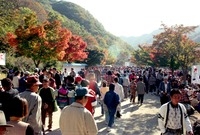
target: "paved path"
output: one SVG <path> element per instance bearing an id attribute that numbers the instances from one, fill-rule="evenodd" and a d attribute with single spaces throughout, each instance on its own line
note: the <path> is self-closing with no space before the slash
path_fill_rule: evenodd
<path id="1" fill-rule="evenodd" d="M 106 129 L 106 126 L 104 120 L 104 116 L 101 116 L 100 111 L 100 107 L 98 106 L 95 111 L 95 119 L 98 126 L 99 131 L 98 135 L 159 135 L 160 133 L 157 125 L 157 116 L 156 116 L 158 109 L 160 106 L 159 97 L 158 97 L 154 95 L 146 94 L 144 98 L 144 102 L 142 106 L 140 106 L 136 104 L 134 105 L 129 102 L 129 100 L 125 100 L 122 104 L 122 116 L 120 119 L 116 119 L 114 128 L 108 133 Z M 49 135 L 61 135 L 59 128 L 59 121 L 60 111 L 58 111 L 54 113 L 53 118 L 53 131 L 46 134 Z M 137 97 L 136 100 L 137 102 Z"/>

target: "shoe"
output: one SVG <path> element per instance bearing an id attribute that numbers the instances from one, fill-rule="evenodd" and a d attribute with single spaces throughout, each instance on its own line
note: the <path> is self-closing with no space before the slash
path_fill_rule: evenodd
<path id="1" fill-rule="evenodd" d="M 109 127 L 107 127 L 107 132 L 110 132 L 111 130 L 111 128 Z"/>

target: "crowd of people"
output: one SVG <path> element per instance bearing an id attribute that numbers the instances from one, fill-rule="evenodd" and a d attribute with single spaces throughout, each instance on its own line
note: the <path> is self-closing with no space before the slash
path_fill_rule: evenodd
<path id="1" fill-rule="evenodd" d="M 95 108 L 99 102 L 100 103 L 102 116 L 105 115 L 105 123 L 107 126 L 107 131 L 110 132 L 115 122 L 115 119 L 121 117 L 121 102 L 128 99 L 132 104 L 143 105 L 145 94 L 150 94 L 154 96 L 160 96 L 160 101 L 161 107 L 159 113 L 159 126 L 163 134 L 170 135 L 174 132 L 181 133 L 186 132 L 192 135 L 193 133 L 192 128 L 186 128 L 184 126 L 191 127 L 190 122 L 185 125 L 180 121 L 189 121 L 186 116 L 193 108 L 200 113 L 200 98 L 199 85 L 195 84 L 191 84 L 189 76 L 184 81 L 182 72 L 176 72 L 176 74 L 172 74 L 166 70 L 160 69 L 155 69 L 151 67 L 144 68 L 132 67 L 91 67 L 86 70 L 84 69 L 76 73 L 73 68 L 69 69 L 65 68 L 64 71 L 60 72 L 55 68 L 48 69 L 44 68 L 41 71 L 37 69 L 32 73 L 28 71 L 24 72 L 17 71 L 9 73 L 7 77 L 1 80 L 0 93 L 0 109 L 5 114 L 5 118 L 8 124 L 15 126 L 13 127 L 8 127 L 9 135 L 12 135 L 18 131 L 21 135 L 40 135 L 45 134 L 46 131 L 52 131 L 53 113 L 61 108 L 61 112 L 59 126 L 63 135 L 70 134 L 77 134 L 82 135 L 89 134 L 94 135 L 98 134 L 98 129 L 94 119 Z M 165 113 L 168 108 L 173 107 L 178 105 L 182 108 L 178 112 L 176 123 L 178 120 L 178 126 L 173 126 L 174 120 L 170 116 L 168 122 Z M 176 111 L 171 111 L 170 115 L 176 116 Z M 48 117 L 47 129 L 45 130 L 46 121 L 46 117 Z M 171 107 L 167 107 L 168 103 L 170 103 Z"/>

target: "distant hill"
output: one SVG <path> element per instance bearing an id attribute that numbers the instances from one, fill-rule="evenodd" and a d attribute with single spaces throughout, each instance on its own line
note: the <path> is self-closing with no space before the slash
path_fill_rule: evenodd
<path id="1" fill-rule="evenodd" d="M 158 34 L 162 31 L 160 30 L 156 30 L 151 33 L 149 34 L 144 34 L 140 36 L 134 37 L 135 36 L 127 37 L 121 36 L 120 38 L 126 42 L 134 47 L 134 49 L 137 49 L 139 44 L 141 44 L 148 43 L 146 44 L 154 42 L 153 41 L 153 36 Z"/>
<path id="2" fill-rule="evenodd" d="M 77 24 L 81 29 L 81 31 L 79 29 L 77 32 L 77 27 L 70 26 L 66 24 L 73 33 L 81 35 L 87 42 L 88 46 L 88 48 L 92 48 L 95 47 L 103 49 L 109 52 L 109 55 L 116 59 L 118 63 L 123 63 L 128 60 L 132 52 L 133 48 L 130 44 L 122 40 L 121 38 L 117 37 L 105 30 L 104 26 L 91 14 L 85 9 L 80 6 L 70 2 L 60 1 L 58 2 L 53 2 L 51 5 L 53 10 L 59 13 Z M 122 59 L 122 54 L 125 54 L 126 57 Z"/>
<path id="3" fill-rule="evenodd" d="M 96 46 L 109 50 L 109 51 L 115 58 L 121 52 L 127 52 L 128 54 L 131 53 L 132 47 L 131 45 L 126 42 L 125 42 L 118 37 L 117 37 L 105 30 L 102 24 L 96 19 L 85 9 L 81 7 L 80 6 L 70 2 L 61 1 L 57 2 L 53 2 L 51 5 L 53 10 L 59 13 L 64 16 L 70 20 L 75 22 L 76 23 L 77 23 L 84 33 L 80 33 L 80 31 L 78 31 L 78 35 L 79 34 L 88 41 L 88 37 L 89 37 L 96 41 L 92 42 L 92 43 L 93 46 L 94 45 L 93 43 L 97 43 Z M 113 53 L 111 52 L 114 51 L 109 49 L 114 47 L 111 46 L 115 46 L 116 50 L 119 50 L 115 52 L 117 53 Z M 72 32 L 77 33 L 77 31 L 75 27 L 74 29 L 70 29 Z M 90 47 L 91 47 L 91 44 L 90 43 L 88 43 Z M 76 31 L 73 30 L 75 29 Z"/>
<path id="4" fill-rule="evenodd" d="M 162 31 L 159 29 L 157 30 L 156 30 L 149 34 L 145 34 L 140 36 L 135 37 L 133 36 L 127 37 L 123 36 L 119 37 L 124 41 L 133 46 L 134 49 L 137 49 L 139 44 L 146 44 L 144 43 L 151 44 L 153 41 L 153 36 L 158 34 Z M 195 31 L 189 35 L 190 39 L 194 40 L 196 42 L 200 43 L 200 27 L 197 27 Z"/>
<path id="5" fill-rule="evenodd" d="M 198 43 L 200 43 L 200 26 L 196 28 L 194 33 L 191 33 L 191 35 L 189 37 L 193 40 Z"/>

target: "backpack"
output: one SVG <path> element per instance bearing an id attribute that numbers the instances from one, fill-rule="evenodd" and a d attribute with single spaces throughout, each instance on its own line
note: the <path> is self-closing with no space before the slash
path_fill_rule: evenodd
<path id="1" fill-rule="evenodd" d="M 67 89 L 61 88 L 58 90 L 58 94 L 63 95 L 67 95 L 68 91 Z"/>

